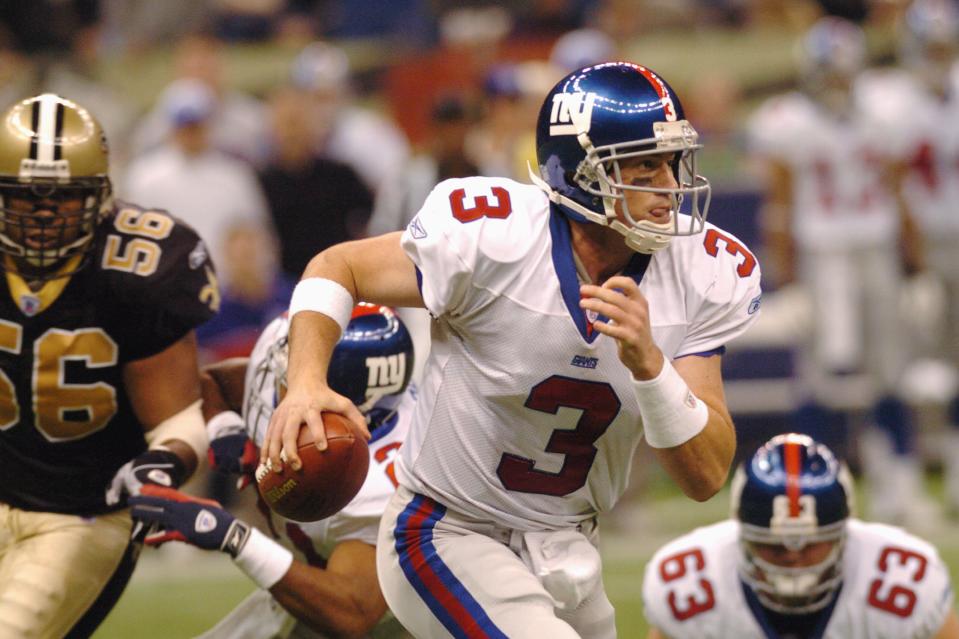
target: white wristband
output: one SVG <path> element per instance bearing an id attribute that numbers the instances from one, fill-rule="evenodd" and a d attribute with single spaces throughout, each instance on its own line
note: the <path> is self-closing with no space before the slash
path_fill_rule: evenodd
<path id="1" fill-rule="evenodd" d="M 302 279 L 296 286 L 292 295 L 289 310 L 289 316 L 291 320 L 300 311 L 312 311 L 321 313 L 331 318 L 338 323 L 344 333 L 351 317 L 354 305 L 354 300 L 351 294 L 339 283 L 329 279 L 316 277 Z"/>
<path id="2" fill-rule="evenodd" d="M 705 426 L 708 420 L 708 407 L 690 391 L 689 387 L 672 365 L 668 359 L 664 359 L 663 369 L 655 378 L 645 381 L 633 380 L 635 394 L 638 401 L 643 424 L 645 437 L 650 446 L 654 448 L 671 448 L 682 444 L 696 436 Z"/>
<path id="3" fill-rule="evenodd" d="M 234 411 L 227 410 L 219 413 L 209 420 L 206 424 L 206 430 L 209 440 L 211 441 L 226 434 L 232 434 L 238 432 L 244 432 L 245 428 L 243 418 L 239 414 Z"/>
<path id="4" fill-rule="evenodd" d="M 266 536 L 256 528 L 251 528 L 249 536 L 242 548 L 233 561 L 257 586 L 267 590 L 277 583 L 287 572 L 293 561 L 293 556 L 290 551 Z"/>

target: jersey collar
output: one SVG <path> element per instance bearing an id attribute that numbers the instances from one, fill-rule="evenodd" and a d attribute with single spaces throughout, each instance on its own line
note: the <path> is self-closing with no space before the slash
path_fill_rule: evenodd
<path id="1" fill-rule="evenodd" d="M 556 204 L 550 203 L 549 225 L 552 242 L 552 261 L 560 282 L 561 293 L 566 307 L 582 338 L 589 344 L 600 334 L 592 329 L 592 321 L 588 320 L 584 311 L 580 307 L 580 284 L 577 274 L 571 239 L 570 223 L 564 214 L 559 211 Z M 652 256 L 648 254 L 635 253 L 622 273 L 633 278 L 638 285 L 646 272 Z M 599 315 L 595 319 L 606 320 L 605 316 Z"/>
<path id="2" fill-rule="evenodd" d="M 740 579 L 740 584 L 746 600 L 752 614 L 767 639 L 780 639 L 779 635 L 772 626 L 768 618 L 766 610 L 750 587 Z M 818 621 L 810 635 L 805 639 L 821 639 L 830 620 L 842 590 L 842 583 L 833 594 L 832 599 L 826 607 L 811 614 L 818 617 Z"/>
<path id="3" fill-rule="evenodd" d="M 70 275 L 46 280 L 38 291 L 32 291 L 24 279 L 8 266 L 5 272 L 9 292 L 14 302 L 24 315 L 31 317 L 44 311 L 55 302 L 71 280 Z M 71 257 L 58 269 L 58 274 L 75 271 L 78 264 L 84 256 L 79 254 Z M 11 256 L 3 256 L 3 260 L 12 260 Z"/>

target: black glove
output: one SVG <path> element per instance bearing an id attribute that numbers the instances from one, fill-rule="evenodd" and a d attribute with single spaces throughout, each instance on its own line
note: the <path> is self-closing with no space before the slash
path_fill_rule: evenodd
<path id="1" fill-rule="evenodd" d="M 116 505 L 122 503 L 125 498 L 139 494 L 143 486 L 150 484 L 172 488 L 177 488 L 186 477 L 186 466 L 179 456 L 170 451 L 158 448 L 145 451 L 122 466 L 116 473 L 107 489 L 105 498 L 107 505 Z"/>
<path id="2" fill-rule="evenodd" d="M 182 541 L 202 549 L 223 551 L 235 558 L 242 549 L 250 535 L 250 526 L 225 510 L 215 501 L 193 497 L 170 488 L 146 485 L 141 490 L 139 495 L 130 497 L 131 514 L 135 520 L 150 528 L 144 539 L 147 545 L 157 546 L 169 541 Z"/>

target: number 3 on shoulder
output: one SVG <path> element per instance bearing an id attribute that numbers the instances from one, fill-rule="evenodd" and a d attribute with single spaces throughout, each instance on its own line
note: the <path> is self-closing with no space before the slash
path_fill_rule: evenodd
<path id="1" fill-rule="evenodd" d="M 718 256 L 720 245 L 720 241 L 725 247 L 725 251 L 732 256 L 740 256 L 743 258 L 736 270 L 737 274 L 742 278 L 750 276 L 754 270 L 757 264 L 757 260 L 744 246 L 734 239 L 722 233 L 714 228 L 710 228 L 705 232 L 704 246 L 708 254 L 714 257 Z"/>
<path id="2" fill-rule="evenodd" d="M 512 212 L 512 208 L 509 193 L 504 187 L 495 186 L 490 189 L 496 204 L 491 204 L 488 195 L 473 195 L 473 207 L 466 206 L 466 190 L 462 188 L 453 190 L 449 195 L 449 199 L 453 217 L 462 223 L 469 223 L 484 217 L 501 219 L 508 217 Z"/>

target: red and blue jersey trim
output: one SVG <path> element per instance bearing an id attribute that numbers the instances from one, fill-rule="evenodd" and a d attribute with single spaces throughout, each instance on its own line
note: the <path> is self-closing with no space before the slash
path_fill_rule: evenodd
<path id="1" fill-rule="evenodd" d="M 446 514 L 446 508 L 428 497 L 416 495 L 398 517 L 394 531 L 395 543 L 400 565 L 408 580 L 430 610 L 452 636 L 458 639 L 507 639 L 507 635 L 497 627 L 474 598 L 452 572 L 439 555 L 433 543 L 433 530 L 436 524 Z"/>

